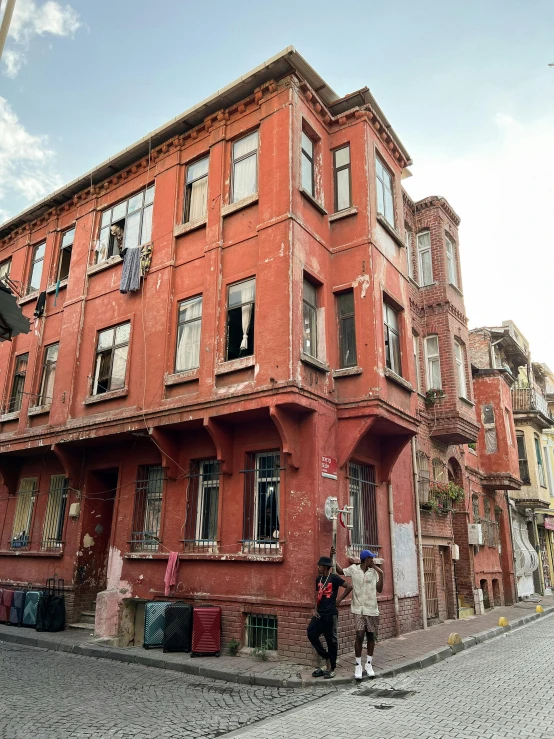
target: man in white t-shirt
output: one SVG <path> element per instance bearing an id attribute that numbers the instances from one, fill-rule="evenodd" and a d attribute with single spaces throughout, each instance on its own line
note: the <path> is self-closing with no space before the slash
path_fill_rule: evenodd
<path id="1" fill-rule="evenodd" d="M 336 568 L 337 574 L 352 578 L 352 594 L 351 611 L 354 615 L 356 632 L 355 647 L 356 664 L 355 669 L 355 680 L 362 680 L 363 674 L 361 659 L 364 637 L 367 633 L 367 659 L 365 670 L 369 678 L 375 675 L 372 665 L 376 637 L 378 636 L 379 616 L 377 593 L 382 593 L 384 577 L 383 571 L 375 565 L 374 559 L 377 555 L 366 549 L 360 552 L 360 564 L 352 564 L 343 570 L 337 562 Z M 331 557 L 335 550 L 331 549 Z"/>

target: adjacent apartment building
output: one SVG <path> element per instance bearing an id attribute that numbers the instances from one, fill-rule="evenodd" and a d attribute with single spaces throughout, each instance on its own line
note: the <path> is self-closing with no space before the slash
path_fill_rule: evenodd
<path id="1" fill-rule="evenodd" d="M 494 402 L 499 423 L 511 395 L 498 379 L 495 395 L 481 397 L 473 380 L 461 279 L 457 215 L 442 196 L 413 202 L 402 189 L 410 157 L 367 87 L 340 98 L 292 47 L 288 49 L 0 227 L 0 268 L 20 290 L 22 311 L 34 321 L 32 331 L 0 346 L 0 583 L 41 585 L 54 574 L 64 579 L 70 619 L 96 606 L 95 632 L 124 644 L 139 643 L 144 602 L 165 599 L 164 578 L 169 552 L 179 552 L 178 583 L 168 598 L 219 604 L 223 610 L 223 638 L 308 661 L 312 660 L 304 632 L 312 610 L 315 562 L 331 545 L 331 525 L 323 513 L 327 496 L 352 509 L 345 527 L 339 527 L 338 556 L 344 562 L 365 547 L 378 551 L 385 572 L 380 635 L 385 638 L 474 606 L 475 590 L 486 582 L 493 603 L 514 600 L 505 490 L 519 487 L 515 446 L 497 471 L 481 450 L 483 408 Z M 477 515 L 490 523 L 490 551 L 471 542 L 471 524 Z M 341 652 L 351 647 L 352 624 L 346 604 L 341 615 Z"/>

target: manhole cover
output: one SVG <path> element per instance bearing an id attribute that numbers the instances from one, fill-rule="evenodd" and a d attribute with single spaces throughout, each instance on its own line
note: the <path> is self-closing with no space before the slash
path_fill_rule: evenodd
<path id="1" fill-rule="evenodd" d="M 374 698 L 403 699 L 415 693 L 417 691 L 409 690 L 386 689 L 370 688 L 358 690 L 356 694 L 362 696 L 366 696 Z"/>

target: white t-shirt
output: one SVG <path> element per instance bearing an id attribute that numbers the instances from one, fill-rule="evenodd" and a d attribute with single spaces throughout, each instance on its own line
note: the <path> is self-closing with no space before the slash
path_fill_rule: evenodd
<path id="1" fill-rule="evenodd" d="M 371 616 L 378 616 L 379 612 L 377 598 L 377 592 L 376 587 L 378 582 L 379 576 L 375 569 L 369 567 L 364 573 L 359 564 L 353 564 L 343 570 L 344 575 L 351 578 L 353 589 L 352 593 L 351 612 L 355 614 Z"/>

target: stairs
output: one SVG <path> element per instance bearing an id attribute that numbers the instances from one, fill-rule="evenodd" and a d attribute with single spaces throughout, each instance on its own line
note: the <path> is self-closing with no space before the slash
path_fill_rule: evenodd
<path id="1" fill-rule="evenodd" d="M 79 622 L 67 624 L 67 629 L 80 630 L 94 633 L 94 631 L 96 602 L 93 602 L 91 611 L 82 611 Z"/>

